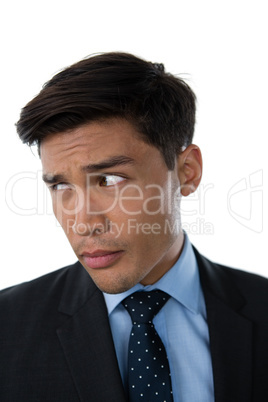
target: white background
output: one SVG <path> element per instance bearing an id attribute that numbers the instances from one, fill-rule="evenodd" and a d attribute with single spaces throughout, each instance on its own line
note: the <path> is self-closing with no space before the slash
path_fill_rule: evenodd
<path id="1" fill-rule="evenodd" d="M 211 260 L 267 276 L 267 163 L 268 107 L 267 101 L 268 85 L 268 44 L 267 1 L 229 0 L 225 1 L 207 0 L 159 1 L 155 0 L 113 1 L 52 0 L 46 1 L 10 1 L 1 6 L 0 14 L 1 60 L 1 159 L 1 255 L 0 288 L 31 279 L 71 263 L 76 259 L 61 229 L 56 225 L 45 190 L 36 173 L 41 168 L 39 160 L 26 145 L 22 145 L 17 137 L 14 124 L 18 119 L 20 110 L 58 70 L 94 52 L 115 51 L 127 51 L 154 62 L 164 62 L 167 71 L 182 75 L 192 87 L 198 96 L 198 110 L 195 142 L 202 148 L 204 163 L 204 172 L 200 191 L 185 204 L 183 220 L 192 242 Z M 21 209 L 37 209 L 37 197 L 39 197 L 38 211 L 29 216 L 15 211 L 14 203 Z M 15 177 L 24 172 L 28 172 L 28 180 L 21 180 L 11 187 Z M 7 187 L 7 201 L 4 194 Z M 10 199 L 12 189 L 13 205 Z"/>

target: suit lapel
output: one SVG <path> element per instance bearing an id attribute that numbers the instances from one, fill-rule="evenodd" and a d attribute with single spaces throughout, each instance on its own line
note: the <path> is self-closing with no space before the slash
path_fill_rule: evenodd
<path id="1" fill-rule="evenodd" d="M 112 338 L 105 304 L 102 293 L 98 290 L 82 267 L 78 263 L 76 269 L 71 271 L 64 290 L 59 310 L 69 316 L 65 323 L 56 331 L 62 347 L 71 373 L 81 401 L 87 402 L 91 401 L 98 402 L 108 401 L 119 402 L 125 402 L 125 398 Z M 77 288 L 75 292 L 72 290 L 75 285 Z"/>
<path id="2" fill-rule="evenodd" d="M 239 292 L 229 275 L 219 266 L 210 262 L 196 252 L 198 263 L 200 270 L 200 277 L 206 303 L 209 330 L 214 382 L 215 396 L 215 402 L 238 401 L 248 402 L 251 401 L 252 387 L 252 322 L 243 317 L 243 308 L 245 301 Z"/>

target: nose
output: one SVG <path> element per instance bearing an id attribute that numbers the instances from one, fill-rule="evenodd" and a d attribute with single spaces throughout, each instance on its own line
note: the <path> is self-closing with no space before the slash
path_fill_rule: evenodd
<path id="1" fill-rule="evenodd" d="M 82 222 L 78 220 L 75 220 L 75 222 L 72 226 L 72 229 L 74 233 L 80 236 L 96 236 L 104 233 L 107 232 L 109 226 L 109 222 L 107 221 L 102 222 L 104 223 L 99 222 L 93 223 L 88 221 L 86 222 Z"/>
<path id="2" fill-rule="evenodd" d="M 91 197 L 89 198 L 84 198 L 83 205 L 79 205 L 75 213 L 75 221 L 72 227 L 74 233 L 80 236 L 97 236 L 104 233 L 108 231 L 109 227 L 109 221 L 105 213 L 105 210 L 101 207 L 101 203 Z"/>

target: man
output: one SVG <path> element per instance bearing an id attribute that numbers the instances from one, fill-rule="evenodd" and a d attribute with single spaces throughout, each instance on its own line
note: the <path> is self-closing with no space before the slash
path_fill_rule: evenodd
<path id="1" fill-rule="evenodd" d="M 268 284 L 266 279 L 212 263 L 200 255 L 192 246 L 181 228 L 180 213 L 180 196 L 188 196 L 198 187 L 202 172 L 202 160 L 199 148 L 192 143 L 195 118 L 195 97 L 188 85 L 181 80 L 165 72 L 162 64 L 153 64 L 125 53 L 107 53 L 88 58 L 64 70 L 51 79 L 42 90 L 22 111 L 17 127 L 20 138 L 29 145 L 37 144 L 43 167 L 43 177 L 51 192 L 54 212 L 80 262 L 33 281 L 2 291 L 0 296 L 1 326 L 1 374 L 0 399 L 4 401 L 81 401 L 104 402 L 143 401 L 210 402 L 268 401 Z M 144 318 L 160 302 L 159 310 Z M 133 317 L 139 311 L 140 321 Z"/>

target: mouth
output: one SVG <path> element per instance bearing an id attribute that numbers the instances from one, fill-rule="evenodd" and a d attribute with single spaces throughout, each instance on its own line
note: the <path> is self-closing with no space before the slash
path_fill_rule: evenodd
<path id="1" fill-rule="evenodd" d="M 110 266 L 122 256 L 124 252 L 123 250 L 116 251 L 102 250 L 97 250 L 92 253 L 84 252 L 81 256 L 84 262 L 88 268 L 96 269 L 101 268 L 105 268 Z"/>

